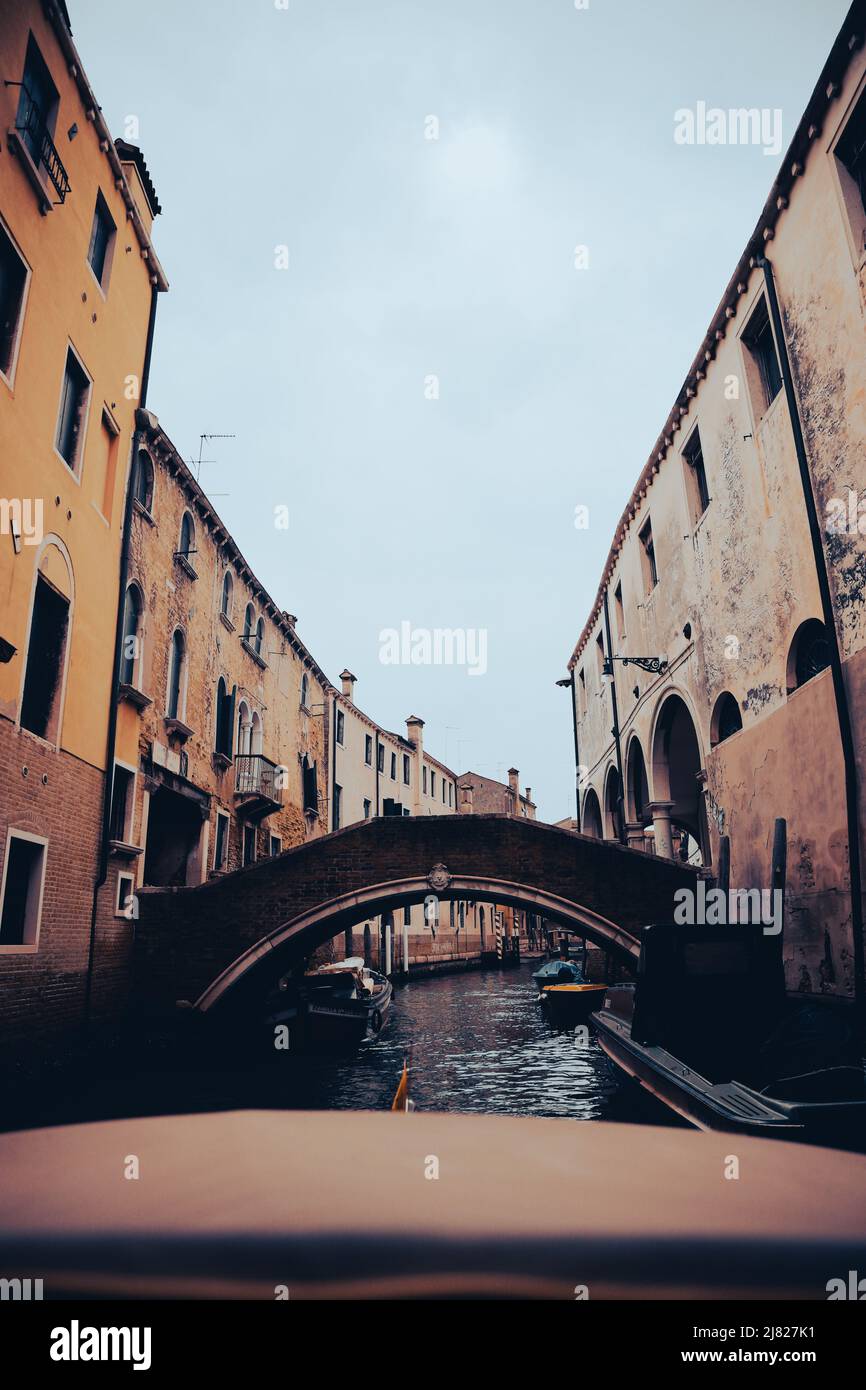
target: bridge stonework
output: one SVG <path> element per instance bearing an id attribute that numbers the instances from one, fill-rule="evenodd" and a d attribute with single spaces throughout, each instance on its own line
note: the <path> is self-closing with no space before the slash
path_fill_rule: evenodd
<path id="1" fill-rule="evenodd" d="M 271 981 L 346 927 L 436 891 L 441 900 L 458 897 L 506 903 L 556 920 L 626 959 L 637 955 L 641 927 L 654 921 L 672 920 L 675 890 L 696 885 L 697 872 L 685 866 L 527 819 L 496 815 L 384 818 L 362 822 L 196 887 L 139 890 L 133 981 L 133 1006 L 139 1010 L 161 1010 L 184 998 L 206 1009 L 266 978 Z M 436 865 L 445 865 L 449 883 L 434 891 L 428 877 Z"/>

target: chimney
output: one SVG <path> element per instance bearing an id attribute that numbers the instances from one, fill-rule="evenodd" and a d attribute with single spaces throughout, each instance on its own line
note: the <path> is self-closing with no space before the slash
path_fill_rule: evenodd
<path id="1" fill-rule="evenodd" d="M 525 793 L 525 797 L 527 802 L 531 802 L 532 798 L 531 797 L 531 787 L 527 785 Z"/>
<path id="2" fill-rule="evenodd" d="M 424 721 L 416 716 L 409 716 L 406 720 L 407 739 L 414 748 L 414 756 L 415 764 L 412 779 L 412 792 L 413 814 L 418 815 L 423 812 L 422 796 L 423 738 Z"/>
<path id="3" fill-rule="evenodd" d="M 357 678 L 348 669 L 344 669 L 340 675 L 342 686 L 342 693 L 345 697 L 354 702 L 354 686 Z"/>
<path id="4" fill-rule="evenodd" d="M 297 622 L 297 617 L 285 610 L 283 610 L 282 616 L 289 626 L 295 629 Z"/>
<path id="5" fill-rule="evenodd" d="M 515 815 L 519 815 L 520 805 L 519 780 L 519 771 L 515 768 L 510 768 L 508 772 L 509 786 L 512 800 L 511 813 Z"/>
<path id="6" fill-rule="evenodd" d="M 473 785 L 469 782 L 460 784 L 460 790 L 462 794 L 461 801 L 459 807 L 460 813 L 469 814 L 474 814 L 473 789 Z"/>

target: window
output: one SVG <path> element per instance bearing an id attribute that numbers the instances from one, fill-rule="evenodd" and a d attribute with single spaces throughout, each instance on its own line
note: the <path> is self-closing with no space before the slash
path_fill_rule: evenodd
<path id="1" fill-rule="evenodd" d="M 44 881 L 47 841 L 23 831 L 9 830 L 3 870 L 2 891 L 2 906 L 0 910 L 0 948 L 29 946 L 36 947 L 38 940 Z"/>
<path id="2" fill-rule="evenodd" d="M 70 601 L 39 571 L 36 580 L 20 719 L 22 727 L 51 742 L 58 741 L 68 638 Z"/>
<path id="3" fill-rule="evenodd" d="M 97 503 L 103 517 L 111 524 L 113 516 L 117 462 L 119 429 L 107 407 L 101 411 L 100 436 L 100 462 L 102 485 L 102 498 Z M 99 495 L 98 479 L 93 491 Z"/>
<path id="4" fill-rule="evenodd" d="M 170 719 L 181 720 L 183 708 L 183 681 L 185 669 L 185 640 L 181 631 L 177 628 L 172 636 L 169 668 L 167 710 L 167 715 Z"/>
<path id="5" fill-rule="evenodd" d="M 447 784 L 443 777 L 442 782 L 442 795 L 443 805 L 446 801 L 446 790 Z"/>
<path id="6" fill-rule="evenodd" d="M 411 926 L 411 905 L 405 905 L 403 911 L 403 921 L 405 926 Z"/>
<path id="7" fill-rule="evenodd" d="M 578 712 L 581 718 L 585 714 L 587 706 L 586 678 L 584 669 L 581 669 L 578 678 Z"/>
<path id="8" fill-rule="evenodd" d="M 126 872 L 119 872 L 117 880 L 117 890 L 114 916 L 128 918 L 133 915 L 135 892 L 135 884 L 133 875 Z"/>
<path id="9" fill-rule="evenodd" d="M 235 694 L 236 686 L 230 694 L 226 681 L 221 676 L 217 682 L 216 701 L 216 717 L 215 752 L 224 757 L 231 759 L 233 751 L 233 735 Z"/>
<path id="10" fill-rule="evenodd" d="M 686 481 L 692 518 L 694 524 L 701 519 L 711 500 L 708 488 L 699 430 L 696 426 L 683 450 L 683 456 L 686 466 Z"/>
<path id="11" fill-rule="evenodd" d="M 380 742 L 377 746 L 377 769 L 380 774 L 384 772 L 384 761 L 385 751 L 384 746 Z"/>
<path id="12" fill-rule="evenodd" d="M 614 592 L 615 619 L 617 639 L 621 644 L 625 637 L 624 607 L 623 604 L 622 585 L 619 581 Z"/>
<path id="13" fill-rule="evenodd" d="M 228 623 L 232 622 L 233 579 L 230 571 L 226 570 L 223 580 L 221 602 L 221 613 Z"/>
<path id="14" fill-rule="evenodd" d="M 403 754 L 402 762 L 403 780 L 404 785 L 409 786 L 410 784 L 410 758 L 408 754 Z"/>
<path id="15" fill-rule="evenodd" d="M 596 639 L 597 672 L 599 680 L 599 685 L 601 688 L 601 683 L 604 671 L 604 663 L 605 657 L 603 632 L 599 632 Z"/>
<path id="16" fill-rule="evenodd" d="M 253 605 L 251 603 L 246 606 L 244 621 L 243 637 L 248 643 L 251 639 L 255 628 L 255 613 Z"/>
<path id="17" fill-rule="evenodd" d="M 453 803 L 454 789 L 453 785 L 449 781 L 448 788 L 448 803 L 449 807 L 453 806 L 454 802 Z"/>
<path id="18" fill-rule="evenodd" d="M 139 668 L 139 659 L 141 652 L 141 622 L 143 603 L 141 593 L 136 584 L 131 584 L 127 589 L 125 600 L 120 682 L 131 687 L 136 687 Z"/>
<path id="19" fill-rule="evenodd" d="M 13 378 L 22 321 L 25 298 L 29 277 L 29 270 L 5 228 L 0 223 L 0 372 L 11 382 Z"/>
<path id="20" fill-rule="evenodd" d="M 799 627 L 792 643 L 788 661 L 788 677 L 787 684 L 789 693 L 799 688 L 830 666 L 830 643 L 824 623 L 816 619 L 809 619 Z"/>
<path id="21" fill-rule="evenodd" d="M 365 820 L 369 819 L 371 816 L 372 805 L 369 799 L 365 798 L 363 801 L 363 815 Z"/>
<path id="22" fill-rule="evenodd" d="M 315 762 L 311 763 L 305 755 L 302 766 L 303 794 L 303 806 L 306 813 L 318 815 L 318 794 L 317 771 Z"/>
<path id="23" fill-rule="evenodd" d="M 428 770 L 425 763 L 422 768 L 422 787 L 425 794 L 427 793 L 428 783 Z"/>
<path id="24" fill-rule="evenodd" d="M 652 528 L 650 519 L 647 520 L 639 533 L 645 589 L 647 595 L 651 594 L 658 583 L 658 574 Z"/>
<path id="25" fill-rule="evenodd" d="M 189 576 L 195 579 L 196 573 L 191 558 L 196 551 L 194 522 L 191 515 L 188 511 L 183 514 L 181 523 L 178 552 L 176 557 Z"/>
<path id="26" fill-rule="evenodd" d="M 436 773 L 431 768 L 430 779 L 430 793 L 431 797 L 435 797 L 436 793 Z"/>
<path id="27" fill-rule="evenodd" d="M 365 764 L 372 767 L 372 737 L 369 735 L 365 735 Z"/>
<path id="28" fill-rule="evenodd" d="M 304 672 L 301 682 L 300 703 L 302 708 L 306 709 L 308 705 L 309 684 L 307 675 Z"/>
<path id="29" fill-rule="evenodd" d="M 57 451 L 74 474 L 79 474 L 83 454 L 87 415 L 90 393 L 90 379 L 70 345 L 67 350 L 66 363 L 62 387 L 56 439 Z"/>
<path id="30" fill-rule="evenodd" d="M 107 288 L 113 254 L 116 230 L 116 226 L 101 192 L 98 191 L 87 258 L 94 275 L 104 292 Z"/>
<path id="31" fill-rule="evenodd" d="M 742 729 L 742 719 L 739 707 L 735 698 L 730 692 L 723 692 L 717 700 L 711 721 L 711 743 L 714 747 Z"/>
<path id="32" fill-rule="evenodd" d="M 136 458 L 134 486 L 134 498 L 147 513 L 151 515 L 153 504 L 154 478 L 153 464 L 147 452 L 142 449 L 138 451 Z"/>
<path id="33" fill-rule="evenodd" d="M 391 780 L 397 780 L 397 754 L 392 751 L 390 758 L 390 776 Z"/>
<path id="34" fill-rule="evenodd" d="M 841 185 L 852 233 L 859 254 L 866 246 L 866 89 L 857 103 L 834 150 Z"/>
<path id="35" fill-rule="evenodd" d="M 747 373 L 756 416 L 761 419 L 782 387 L 782 376 L 765 297 L 761 296 L 759 303 L 753 312 L 743 334 L 743 343 L 747 351 Z"/>
<path id="36" fill-rule="evenodd" d="M 16 128 L 20 133 L 36 167 L 42 163 L 44 154 L 48 152 L 44 142 L 54 134 L 58 104 L 58 93 L 47 66 L 31 35 L 28 44 L 16 120 Z"/>
<path id="37" fill-rule="evenodd" d="M 229 829 L 230 822 L 228 816 L 221 812 L 217 812 L 213 869 L 218 872 L 224 871 L 227 866 Z"/>
<path id="38" fill-rule="evenodd" d="M 281 837 L 272 833 L 269 836 L 269 857 L 277 857 L 282 851 L 282 842 Z"/>
<path id="39" fill-rule="evenodd" d="M 109 839 L 119 843 L 131 843 L 133 804 L 134 772 L 119 764 L 115 764 L 113 777 L 109 832 Z"/>
<path id="40" fill-rule="evenodd" d="M 254 648 L 257 655 L 261 656 L 262 652 L 264 635 L 264 619 L 260 616 L 257 623 L 255 635 Z"/>
<path id="41" fill-rule="evenodd" d="M 338 830 L 341 825 L 341 813 L 342 787 L 335 783 L 334 789 L 333 824 L 333 829 Z"/>
<path id="42" fill-rule="evenodd" d="M 243 867 L 252 864 L 256 861 L 257 846 L 256 843 L 256 827 L 252 825 L 244 825 L 243 830 L 243 842 L 242 847 Z"/>
<path id="43" fill-rule="evenodd" d="M 345 727 L 344 714 L 341 710 L 337 710 L 336 717 L 336 740 L 338 744 L 342 746 L 344 742 Z"/>

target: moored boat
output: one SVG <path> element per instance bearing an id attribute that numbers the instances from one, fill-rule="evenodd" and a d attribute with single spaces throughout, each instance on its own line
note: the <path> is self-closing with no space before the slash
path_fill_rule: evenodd
<path id="1" fill-rule="evenodd" d="M 581 966 L 575 961 L 563 958 L 556 958 L 548 961 L 532 974 L 532 978 L 540 995 L 548 985 L 559 984 L 581 984 L 585 982 L 585 978 Z"/>
<path id="2" fill-rule="evenodd" d="M 321 966 L 299 977 L 285 976 L 279 982 L 277 998 L 267 1020 L 269 1027 L 284 1024 L 289 1028 L 294 1047 L 355 1047 L 370 1036 L 376 1037 L 385 1023 L 393 992 L 390 980 L 366 966 L 362 958 L 350 958 Z"/>
<path id="3" fill-rule="evenodd" d="M 785 997 L 778 942 L 764 935 L 760 927 L 743 925 L 696 929 L 665 925 L 645 928 L 636 986 L 613 988 L 593 1021 L 601 1046 L 610 1058 L 666 1106 L 699 1128 L 863 1149 L 866 1145 L 866 1092 L 863 1069 L 850 1027 L 825 1005 Z"/>
<path id="4" fill-rule="evenodd" d="M 603 984 L 572 983 L 546 985 L 542 993 L 542 1002 L 546 1008 L 549 1021 L 554 1027 L 563 1029 L 587 1022 L 592 1014 L 603 1006 L 607 986 Z"/>

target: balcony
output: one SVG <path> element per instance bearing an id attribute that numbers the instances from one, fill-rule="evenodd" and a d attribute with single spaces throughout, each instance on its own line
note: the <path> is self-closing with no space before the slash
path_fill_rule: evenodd
<path id="1" fill-rule="evenodd" d="M 14 127 L 8 134 L 13 137 L 24 168 L 43 206 L 43 211 L 49 210 L 53 205 L 46 193 L 42 171 L 43 167 L 48 180 L 57 194 L 56 203 L 63 204 L 70 190 L 68 175 L 45 123 L 39 106 L 26 87 L 22 85 L 25 98 Z"/>
<path id="2" fill-rule="evenodd" d="M 260 821 L 282 806 L 282 790 L 278 780 L 279 767 L 261 754 L 240 754 L 235 757 L 236 774 L 234 795 L 239 815 L 249 820 Z"/>

